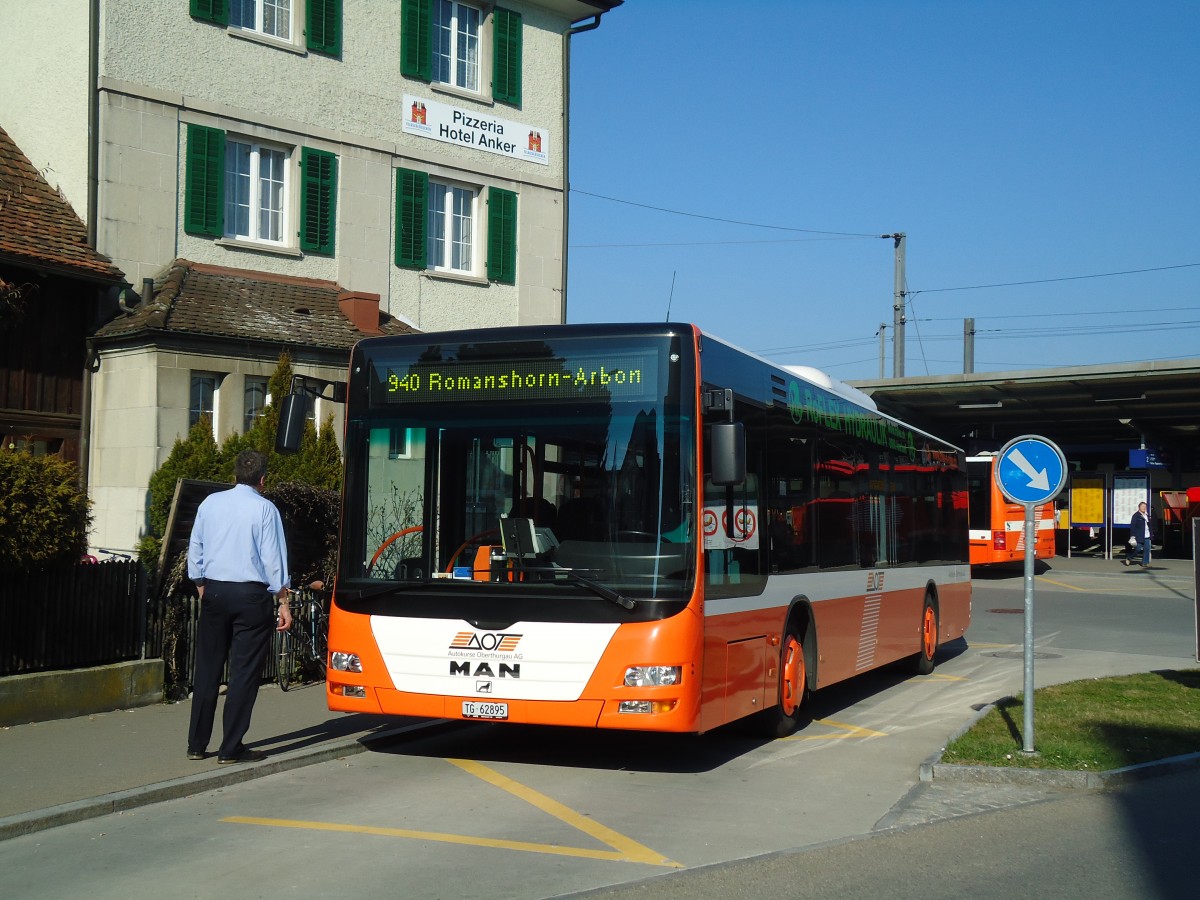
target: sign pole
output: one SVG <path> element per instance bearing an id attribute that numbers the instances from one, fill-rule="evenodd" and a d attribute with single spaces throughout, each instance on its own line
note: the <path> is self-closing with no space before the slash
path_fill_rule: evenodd
<path id="1" fill-rule="evenodd" d="M 1061 492 L 1067 477 L 1067 465 L 1062 451 L 1052 442 L 1040 436 L 1026 435 L 1011 440 L 1002 448 L 994 472 L 995 482 L 1002 493 L 1011 503 L 1023 505 L 1025 511 L 1024 534 L 1025 545 L 1024 576 L 1024 692 L 1023 755 L 1035 755 L 1034 730 L 1034 646 L 1033 609 L 1036 545 L 1035 508 L 1052 500 Z"/>
<path id="2" fill-rule="evenodd" d="M 1025 503 L 1024 539 L 1025 543 L 1024 576 L 1024 689 L 1023 754 L 1035 755 L 1034 730 L 1034 588 L 1036 548 L 1035 504 Z"/>

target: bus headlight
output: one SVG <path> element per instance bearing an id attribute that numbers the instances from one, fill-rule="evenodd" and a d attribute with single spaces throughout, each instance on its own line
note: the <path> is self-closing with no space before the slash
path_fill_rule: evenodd
<path id="1" fill-rule="evenodd" d="M 630 687 L 670 686 L 679 684 L 681 677 L 681 666 L 634 666 L 626 669 L 624 677 L 624 685 Z"/>
<path id="2" fill-rule="evenodd" d="M 341 671 L 359 673 L 363 672 L 361 661 L 357 654 L 335 651 L 330 654 L 330 668 L 334 670 Z"/>

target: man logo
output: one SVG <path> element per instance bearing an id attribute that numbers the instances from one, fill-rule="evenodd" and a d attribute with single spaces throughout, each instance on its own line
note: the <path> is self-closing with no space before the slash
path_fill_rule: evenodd
<path id="1" fill-rule="evenodd" d="M 512 664 L 499 663 L 499 671 L 498 675 L 489 662 L 480 662 L 473 665 L 470 661 L 457 662 L 452 659 L 449 663 L 449 675 L 454 676 L 458 675 L 479 678 L 507 678 L 520 679 L 521 663 Z"/>
<path id="2" fill-rule="evenodd" d="M 523 635 L 519 634 L 458 632 L 448 648 L 452 650 L 469 649 L 510 653 L 514 652 Z"/>
<path id="3" fill-rule="evenodd" d="M 489 694 L 492 693 L 493 685 L 492 681 L 480 681 L 476 683 L 475 692 L 481 694 L 485 693 Z"/>

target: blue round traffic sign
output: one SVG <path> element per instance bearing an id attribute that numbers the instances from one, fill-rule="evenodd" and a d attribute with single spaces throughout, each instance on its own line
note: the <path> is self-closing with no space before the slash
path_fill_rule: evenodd
<path id="1" fill-rule="evenodd" d="M 1009 441 L 1001 451 L 995 471 L 995 479 L 998 487 L 1010 502 L 1035 505 L 1047 502 L 1059 494 L 1064 486 L 1067 472 L 1066 460 L 1061 450 L 1049 439 L 1033 435 L 1025 435 Z"/>

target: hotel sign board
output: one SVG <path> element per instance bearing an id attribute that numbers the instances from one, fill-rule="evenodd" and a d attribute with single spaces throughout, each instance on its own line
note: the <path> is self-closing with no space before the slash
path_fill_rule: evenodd
<path id="1" fill-rule="evenodd" d="M 543 165 L 549 165 L 550 137 L 546 129 L 463 109 L 440 102 L 406 94 L 403 99 L 402 118 L 402 129 L 404 133 Z"/>

